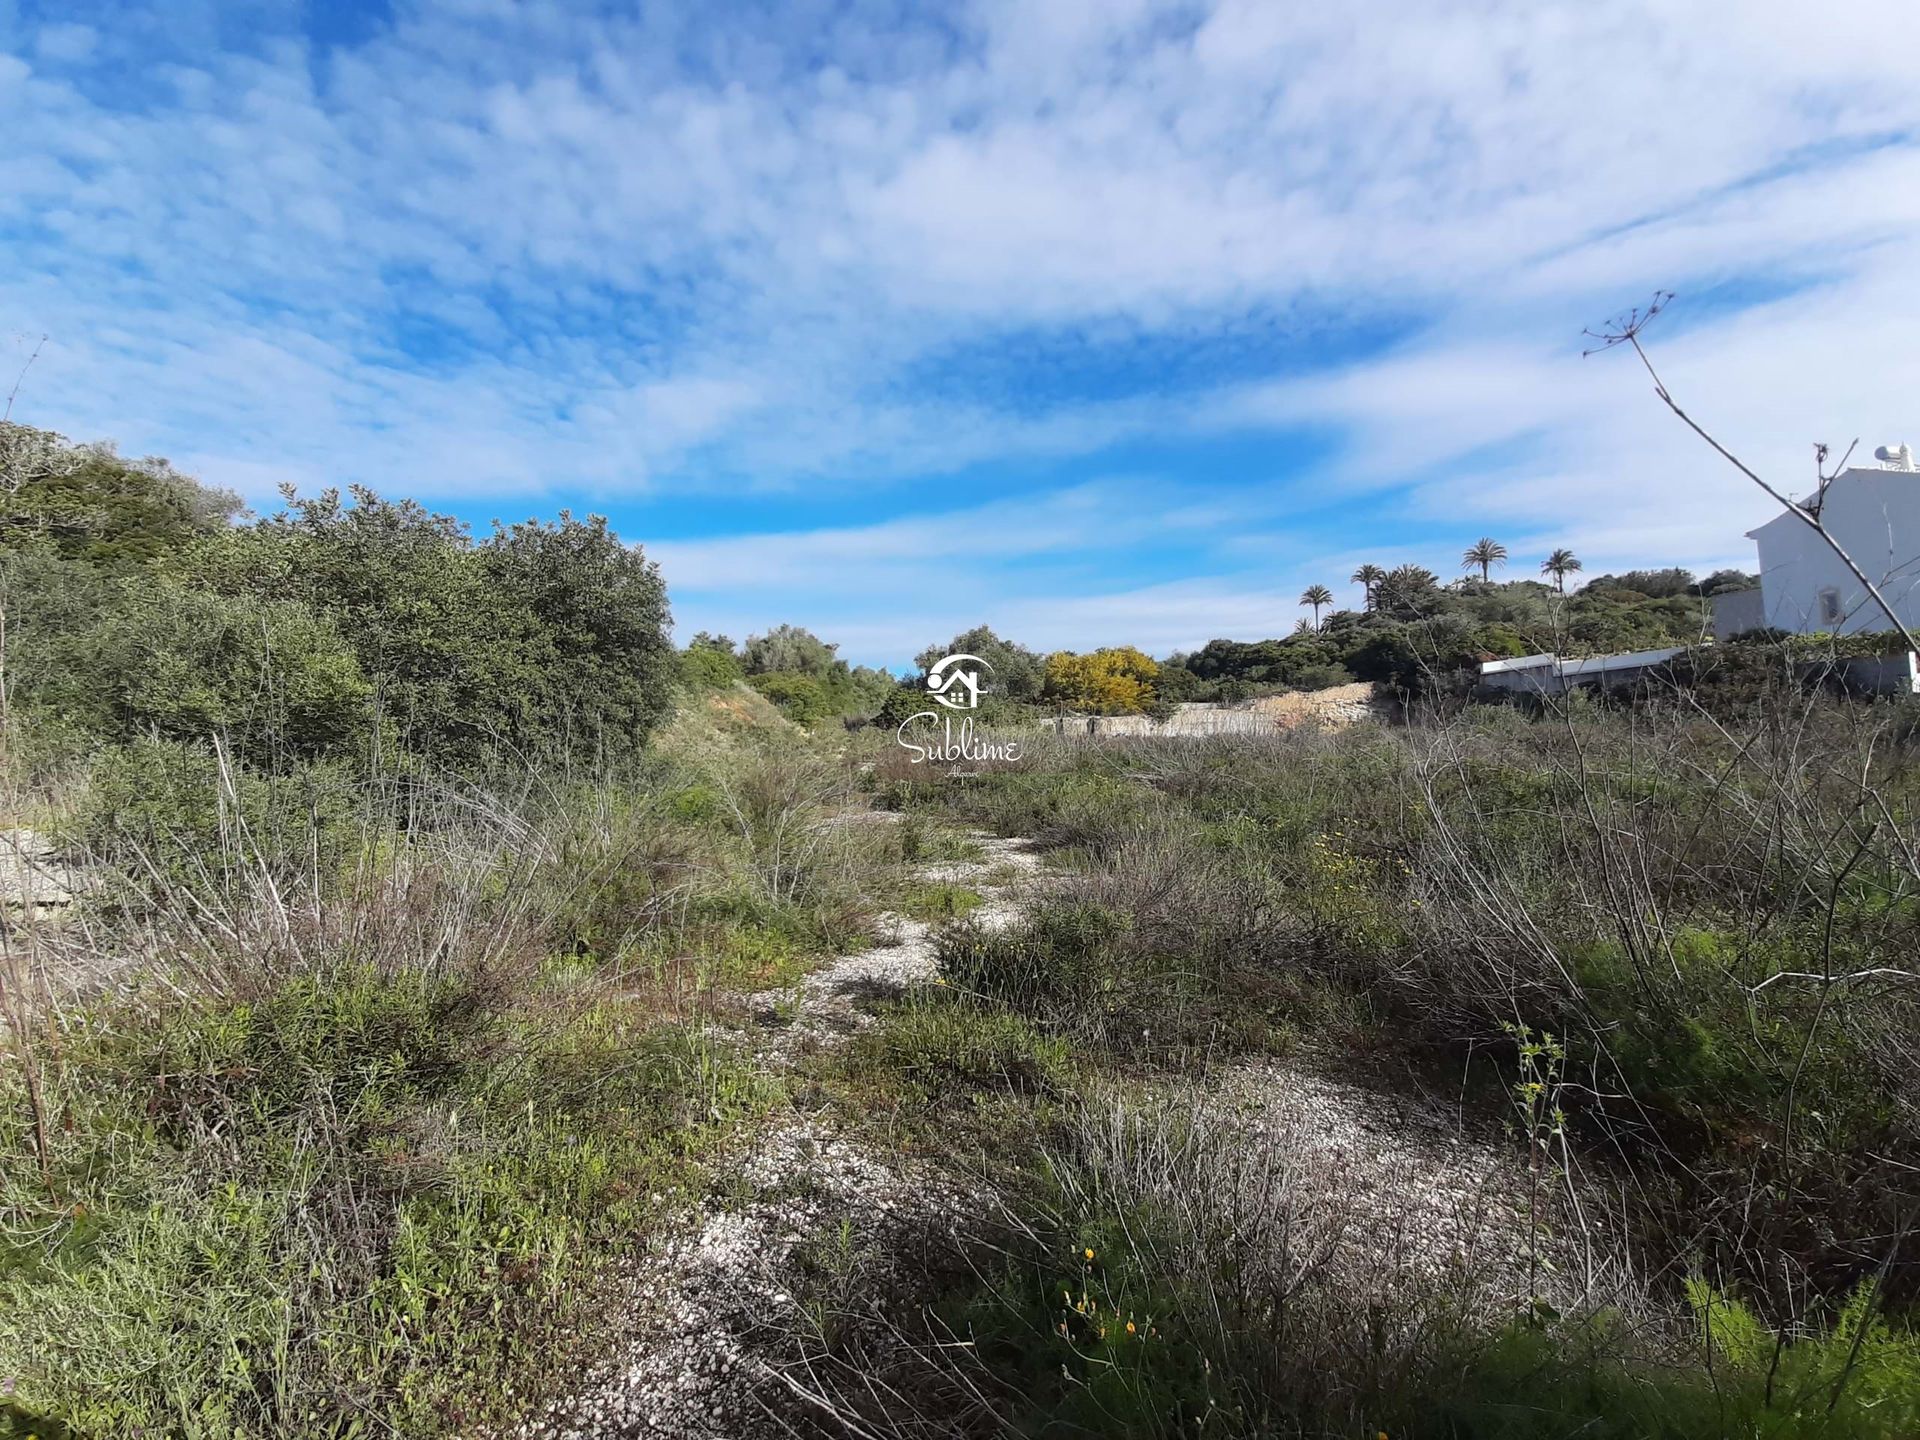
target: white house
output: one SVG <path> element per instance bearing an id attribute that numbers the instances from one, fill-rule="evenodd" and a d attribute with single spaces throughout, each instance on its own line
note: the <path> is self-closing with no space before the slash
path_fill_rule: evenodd
<path id="1" fill-rule="evenodd" d="M 1551 653 L 1484 662 L 1480 668 L 1482 690 L 1549 695 L 1562 693 L 1585 686 L 1603 689 L 1636 678 L 1640 674 L 1683 653 L 1681 647 L 1568 660 Z"/>
<path id="2" fill-rule="evenodd" d="M 1760 614 L 1753 615 L 1751 592 L 1716 598 L 1716 632 L 1724 635 L 1763 625 L 1791 632 L 1859 632 L 1892 628 L 1865 590 L 1821 537 L 1796 516 L 1783 512 L 1748 534 L 1757 543 L 1761 581 Z M 1822 523 L 1870 578 L 1909 629 L 1920 629 L 1920 475 L 1907 445 L 1877 449 L 1881 467 L 1851 467 L 1827 482 L 1809 508 L 1817 504 Z M 1730 602 L 1723 617 L 1721 600 Z"/>

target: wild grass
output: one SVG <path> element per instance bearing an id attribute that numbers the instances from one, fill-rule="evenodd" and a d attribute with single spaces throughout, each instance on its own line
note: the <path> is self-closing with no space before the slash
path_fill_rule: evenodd
<path id="1" fill-rule="evenodd" d="M 711 994 L 788 975 L 863 938 L 878 893 L 897 890 L 898 845 L 886 830 L 838 825 L 845 778 L 821 760 L 754 751 L 719 773 L 669 760 L 593 788 L 530 775 L 492 789 L 414 776 L 359 784 L 339 819 L 309 811 L 306 828 L 263 822 L 257 781 L 212 749 L 127 802 L 117 760 L 77 807 L 68 845 L 92 880 L 78 915 L 4 930 L 9 1028 L 0 1079 L 0 1356 L 15 1423 L 88 1435 L 277 1436 L 478 1433 L 518 1418 L 565 1386 L 577 1359 L 618 1316 L 617 1264 L 706 1191 L 705 1162 L 778 1098 L 778 1085 L 706 1025 Z"/>
<path id="2" fill-rule="evenodd" d="M 1704 1320 L 1703 1292 L 1771 1338 L 1762 1373 L 1693 1339 L 1649 1345 L 1597 1310 L 1549 1326 L 1422 1340 L 1420 1367 L 1373 1374 L 1364 1339 L 1329 1371 L 1379 1402 L 1315 1401 L 1236 1434 L 1396 1416 L 1391 1434 L 1898 1434 L 1908 1412 L 1884 1396 L 1920 1379 L 1912 1367 L 1912 1309 L 1920 1279 L 1913 1229 L 1920 1210 L 1920 978 L 1911 959 L 1920 936 L 1920 779 L 1911 706 L 1863 705 L 1777 688 L 1741 710 L 1709 713 L 1680 693 L 1620 708 L 1577 702 L 1538 717 L 1476 709 L 1409 725 L 1217 740 L 1036 741 L 1021 762 L 950 780 L 882 777 L 890 799 L 913 812 L 1038 838 L 1069 873 L 1021 923 L 994 933 L 957 925 L 941 939 L 942 978 L 985 1010 L 1017 1013 L 1105 1074 L 1210 1064 L 1225 1053 L 1282 1049 L 1298 1038 L 1378 1067 L 1388 1057 L 1509 1115 L 1515 1087 L 1529 1095 L 1525 1135 L 1550 1136 L 1549 1184 L 1597 1181 L 1621 1195 L 1628 1236 L 1658 1303 Z M 1165 1433 L 1171 1393 L 1156 1386 L 1124 1419 L 1073 1418 L 1060 1433 Z M 1307 1376 L 1270 1375 L 1250 1388 L 1266 1397 L 1315 1394 Z M 1870 1347 L 1886 1366 L 1872 1384 L 1845 1358 Z M 1548 1036 L 1553 1064 L 1529 1070 L 1524 1055 Z M 1210 1349 L 1213 1375 L 1237 1363 Z M 1552 1404 L 1530 1394 L 1546 1376 Z"/>
<path id="3" fill-rule="evenodd" d="M 1027 1187 L 974 1229 L 971 1265 L 932 1276 L 933 1288 L 883 1309 L 869 1298 L 890 1279 L 887 1256 L 844 1255 L 796 1362 L 814 1407 L 850 1434 L 1303 1437 L 1379 1435 L 1485 1440 L 1601 1435 L 1626 1440 L 1755 1440 L 1758 1436 L 1902 1438 L 1920 1418 L 1920 1341 L 1877 1316 L 1870 1293 L 1858 1289 L 1814 1326 L 1778 1332 L 1738 1301 L 1696 1280 L 1678 1322 L 1656 1323 L 1637 1311 L 1602 1308 L 1568 1316 L 1516 1305 L 1493 1275 L 1470 1264 L 1439 1265 L 1419 1246 L 1356 1240 L 1366 1202 L 1346 1188 L 1338 1161 L 1282 1132 L 1258 1140 L 1200 1107 L 1098 1091 L 1050 1126 L 1032 1154 Z"/>

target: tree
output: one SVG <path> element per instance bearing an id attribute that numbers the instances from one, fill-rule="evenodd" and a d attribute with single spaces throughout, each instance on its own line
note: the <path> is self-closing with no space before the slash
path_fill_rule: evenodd
<path id="1" fill-rule="evenodd" d="M 514 696 L 514 736 L 524 750 L 559 750 L 579 759 L 621 759 L 635 753 L 669 709 L 678 666 L 669 636 L 670 618 L 665 587 L 657 568 L 637 547 L 623 544 L 600 515 L 579 520 L 563 509 L 555 523 L 528 521 L 502 528 L 476 550 L 475 558 L 491 603 L 500 609 L 500 630 L 516 640 L 509 663 L 519 677 Z"/>
<path id="2" fill-rule="evenodd" d="M 1386 571 L 1379 566 L 1371 563 L 1366 563 L 1358 567 L 1350 577 L 1351 581 L 1363 585 L 1365 609 L 1373 610 L 1376 589 L 1380 582 L 1386 578 Z"/>
<path id="3" fill-rule="evenodd" d="M 835 697 L 817 676 L 791 671 L 757 673 L 749 679 L 752 687 L 778 706 L 787 717 L 799 724 L 812 726 L 836 713 Z"/>
<path id="4" fill-rule="evenodd" d="M 945 646 L 929 646 L 914 659 L 923 676 L 941 659 L 952 654 L 975 655 L 988 664 L 990 671 L 983 679 L 987 689 L 1010 700 L 1030 702 L 1038 699 L 1045 685 L 1046 660 L 1035 652 L 1015 643 L 1001 639 L 987 626 L 981 625 L 958 634 Z"/>
<path id="5" fill-rule="evenodd" d="M 1724 569 L 1712 573 L 1693 587 L 1693 593 L 1709 598 L 1725 593 L 1760 588 L 1759 576 L 1735 569 Z"/>
<path id="6" fill-rule="evenodd" d="M 836 648 L 802 627 L 782 624 L 762 635 L 748 637 L 744 651 L 744 668 L 749 675 L 780 673 L 805 674 L 824 682 L 832 679 L 846 667 L 836 656 Z"/>
<path id="7" fill-rule="evenodd" d="M 285 490 L 287 508 L 255 525 L 227 531 L 196 551 L 194 572 L 208 587 L 221 593 L 290 600 L 331 617 L 354 650 L 383 722 L 394 726 L 401 746 L 445 764 L 476 761 L 511 728 L 511 637 L 476 565 L 466 527 L 452 517 L 432 514 L 414 501 L 388 502 L 364 487 L 353 487 L 350 503 L 334 488 L 304 500 Z"/>
<path id="8" fill-rule="evenodd" d="M 1068 708 L 1105 714 L 1145 712 L 1155 701 L 1156 662 L 1132 646 L 1102 649 L 1085 655 L 1062 651 L 1049 656 L 1046 666 L 1046 697 Z"/>
<path id="9" fill-rule="evenodd" d="M 1438 590 L 1438 577 L 1431 571 L 1419 565 L 1403 565 L 1389 572 L 1376 586 L 1376 606 L 1396 618 L 1411 620 L 1432 612 L 1442 602 Z"/>
<path id="10" fill-rule="evenodd" d="M 1470 568 L 1477 566 L 1480 570 L 1483 584 L 1490 580 L 1490 568 L 1496 564 L 1504 564 L 1508 556 L 1507 548 L 1490 538 L 1482 537 L 1465 551 L 1462 561 L 1463 565 Z"/>
<path id="11" fill-rule="evenodd" d="M 682 682 L 693 691 L 726 690 L 745 676 L 736 656 L 730 651 L 716 646 L 695 644 L 688 647 L 680 656 L 680 671 Z"/>
<path id="12" fill-rule="evenodd" d="M 1563 594 L 1567 575 L 1582 570 L 1582 563 L 1570 549 L 1557 548 L 1542 563 L 1540 568 L 1543 573 L 1553 576 L 1558 591 Z"/>
<path id="13" fill-rule="evenodd" d="M 1298 602 L 1300 605 L 1313 607 L 1313 629 L 1318 630 L 1320 622 L 1320 613 L 1323 606 L 1330 605 L 1334 598 L 1330 590 L 1323 585 L 1315 584 L 1308 587 L 1302 594 Z"/>
<path id="14" fill-rule="evenodd" d="M 335 489 L 308 500 L 289 495 L 287 511 L 206 541 L 191 555 L 196 583 L 223 594 L 292 601 L 330 618 L 355 652 L 379 717 L 405 748 L 444 764 L 469 765 L 505 748 L 523 759 L 556 754 L 596 763 L 635 752 L 667 709 L 678 668 L 667 633 L 667 597 L 656 567 L 613 535 L 600 517 L 501 527 L 477 548 L 460 521 L 354 487 L 350 506 Z"/>
<path id="15" fill-rule="evenodd" d="M 243 509 L 237 495 L 204 486 L 161 459 L 128 460 L 118 455 L 110 444 L 74 445 L 56 433 L 0 421 L 0 547 L 44 542 L 65 558 L 106 566 L 149 562 L 224 528 Z"/>
<path id="16" fill-rule="evenodd" d="M 126 603 L 107 614 L 76 646 L 83 676 L 99 707 L 91 727 L 113 741 L 128 742 L 147 736 L 202 742 L 218 736 L 235 755 L 268 770 L 284 769 L 291 762 L 354 754 L 370 733 L 370 691 L 352 651 L 330 619 L 294 602 L 214 595 L 169 577 L 156 582 L 124 583 Z"/>

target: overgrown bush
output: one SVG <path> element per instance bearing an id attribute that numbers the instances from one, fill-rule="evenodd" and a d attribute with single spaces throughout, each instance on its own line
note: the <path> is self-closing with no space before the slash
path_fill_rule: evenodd
<path id="1" fill-rule="evenodd" d="M 1076 872 L 1028 922 L 999 935 L 950 934 L 942 954 L 949 980 L 1059 1029 L 1145 1059 L 1175 1059 L 1192 1046 L 1274 1045 L 1303 1030 L 1480 1074 L 1503 1094 L 1516 1024 L 1559 1036 L 1569 1059 L 1554 1098 L 1586 1141 L 1650 1167 L 1646 1212 L 1678 1266 L 1703 1255 L 1752 1294 L 1774 1323 L 1794 1324 L 1815 1296 L 1843 1293 L 1886 1262 L 1890 1296 L 1913 1295 L 1920 1259 L 1895 1242 L 1915 1201 L 1920 1109 L 1909 1077 L 1920 1058 L 1920 998 L 1910 958 L 1920 940 L 1920 877 L 1911 809 L 1920 784 L 1898 710 L 1770 690 L 1736 729 L 1680 697 L 1623 710 L 1577 701 L 1535 719 L 1484 709 L 1409 728 L 1224 741 L 1149 740 L 1034 746 L 1023 762 L 902 792 L 902 799 L 1054 845 Z"/>

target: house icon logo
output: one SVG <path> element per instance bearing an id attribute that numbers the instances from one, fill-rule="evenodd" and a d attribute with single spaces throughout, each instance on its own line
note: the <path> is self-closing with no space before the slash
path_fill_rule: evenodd
<path id="1" fill-rule="evenodd" d="M 970 710 L 978 707 L 983 672 L 992 670 L 990 664 L 979 657 L 967 654 L 953 654 L 944 657 L 931 667 L 926 678 L 927 689 L 937 703 L 950 709 Z"/>

